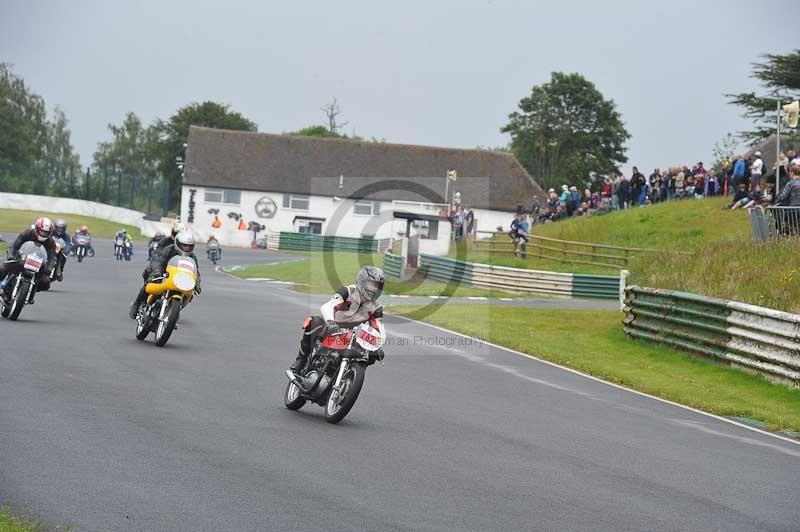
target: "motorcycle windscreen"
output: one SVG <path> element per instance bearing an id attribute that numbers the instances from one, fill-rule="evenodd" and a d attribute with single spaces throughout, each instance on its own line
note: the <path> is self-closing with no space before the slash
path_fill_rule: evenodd
<path id="1" fill-rule="evenodd" d="M 45 249 L 40 245 L 31 241 L 23 243 L 19 250 L 20 256 L 23 262 L 23 267 L 27 270 L 34 272 L 40 271 L 47 260 L 47 254 Z"/>
<path id="2" fill-rule="evenodd" d="M 195 262 L 191 257 L 176 256 L 169 260 L 168 266 L 172 266 L 173 272 L 171 278 L 173 283 L 177 289 L 186 292 L 193 290 L 196 284 L 197 266 Z"/>

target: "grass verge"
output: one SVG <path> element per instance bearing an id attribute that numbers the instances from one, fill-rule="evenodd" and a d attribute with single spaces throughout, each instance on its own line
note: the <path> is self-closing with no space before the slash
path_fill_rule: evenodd
<path id="1" fill-rule="evenodd" d="M 787 240 L 765 244 L 754 244 L 747 212 L 740 210 L 732 211 L 722 208 L 730 202 L 729 198 L 708 198 L 710 199 L 676 201 L 621 211 L 602 216 L 575 218 L 556 223 L 534 226 L 534 234 L 558 239 L 632 247 L 643 247 L 666 250 L 661 253 L 642 253 L 632 259 L 627 268 L 631 273 L 629 283 L 690 292 L 753 304 L 800 314 L 800 240 Z M 467 249 L 467 261 L 513 267 L 577 273 L 615 275 L 618 270 L 539 259 L 532 250 L 526 260 L 507 254 L 491 254 Z M 449 256 L 457 255 L 454 248 Z M 677 254 L 674 250 L 688 252 Z"/>
<path id="2" fill-rule="evenodd" d="M 28 518 L 10 514 L 5 509 L 0 509 L 0 532 L 44 532 L 45 528 L 38 522 Z"/>
<path id="3" fill-rule="evenodd" d="M 140 231 L 136 227 L 106 220 L 85 216 L 70 214 L 41 212 L 7 209 L 0 209 L 0 234 L 4 235 L 4 240 L 13 240 L 20 231 L 34 223 L 38 217 L 45 216 L 54 221 L 60 217 L 67 222 L 70 234 L 81 225 L 87 225 L 92 236 L 99 238 L 112 238 L 120 228 L 126 228 L 131 238 L 142 238 Z"/>
<path id="4" fill-rule="evenodd" d="M 560 310 L 496 306 L 447 304 L 422 320 L 479 338 L 587 373 L 611 382 L 722 416 L 746 418 L 762 422 L 771 430 L 800 431 L 800 390 L 772 383 L 765 379 L 709 360 L 646 342 L 629 339 L 620 326 L 621 314 L 615 311 Z M 410 314 L 419 307 L 408 305 L 392 305 L 387 310 L 403 315 Z"/>
<path id="5" fill-rule="evenodd" d="M 339 252 L 327 253 L 327 260 L 321 252 L 297 252 L 304 258 L 289 262 L 251 266 L 231 273 L 241 278 L 266 278 L 297 283 L 294 288 L 300 292 L 329 294 L 334 292 L 343 285 L 354 283 L 359 269 L 364 265 L 376 265 L 383 268 L 383 255 L 376 253 L 357 253 Z M 384 291 L 387 294 L 428 296 L 433 295 L 460 296 L 508 296 L 509 292 L 486 290 L 425 280 L 418 283 L 387 280 Z"/>

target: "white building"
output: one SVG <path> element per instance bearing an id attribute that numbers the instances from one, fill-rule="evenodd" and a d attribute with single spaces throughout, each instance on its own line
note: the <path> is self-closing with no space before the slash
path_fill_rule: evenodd
<path id="1" fill-rule="evenodd" d="M 420 233 L 420 252 L 439 254 L 447 253 L 451 236 L 451 222 L 440 215 L 445 213 L 445 196 L 460 198 L 462 205 L 473 208 L 478 230 L 495 230 L 499 225 L 507 228 L 518 203 L 528 203 L 532 195 L 543 192 L 511 154 L 493 151 L 450 149 L 325 138 L 300 137 L 191 127 L 189 135 L 182 189 L 181 220 L 189 225 L 201 241 L 214 232 L 223 245 L 249 246 L 255 234 L 245 229 L 252 221 L 265 227 L 259 238 L 270 231 L 288 231 L 352 237 L 371 236 L 382 239 Z M 447 171 L 456 171 L 457 181 L 447 181 Z M 408 221 L 409 213 L 420 214 L 419 219 Z"/>

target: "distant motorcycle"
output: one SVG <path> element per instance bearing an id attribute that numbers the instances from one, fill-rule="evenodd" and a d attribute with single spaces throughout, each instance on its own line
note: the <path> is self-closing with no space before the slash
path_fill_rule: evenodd
<path id="1" fill-rule="evenodd" d="M 91 237 L 87 235 L 82 234 L 78 234 L 75 239 L 74 253 L 79 263 L 82 262 L 91 248 Z"/>
<path id="2" fill-rule="evenodd" d="M 56 262 L 50 274 L 50 281 L 63 281 L 63 267 L 66 262 L 67 258 L 65 250 L 66 250 L 66 244 L 62 238 L 55 238 Z"/>
<path id="3" fill-rule="evenodd" d="M 130 240 L 126 240 L 122 248 L 122 254 L 125 261 L 130 261 L 133 254 L 132 242 Z"/>
<path id="4" fill-rule="evenodd" d="M 220 259 L 221 253 L 220 247 L 219 249 L 219 244 L 212 243 L 207 251 L 207 255 L 210 260 L 215 266 Z"/>
<path id="5" fill-rule="evenodd" d="M 284 403 L 289 410 L 299 410 L 308 400 L 325 408 L 325 419 L 331 423 L 337 423 L 344 418 L 355 404 L 364 382 L 366 367 L 377 361 L 382 361 L 384 357 L 382 347 L 386 338 L 386 332 L 382 322 L 382 308 L 378 310 L 368 321 L 352 329 L 343 329 L 336 334 L 327 336 L 323 339 L 317 339 L 316 344 L 304 367 L 299 371 L 286 370 L 285 374 L 289 380 L 284 393 Z"/>
<path id="6" fill-rule="evenodd" d="M 199 291 L 197 287 L 198 273 L 197 264 L 191 257 L 175 256 L 168 262 L 164 276 L 147 283 L 145 287 L 148 297 L 145 303 L 141 305 L 138 311 L 136 320 L 137 324 L 136 336 L 137 340 L 144 340 L 151 332 L 155 332 L 155 344 L 160 347 L 165 345 L 172 333 L 176 329 L 181 309 L 187 305 Z"/>
<path id="7" fill-rule="evenodd" d="M 38 243 L 27 241 L 21 246 L 18 252 L 18 257 L 8 261 L 6 263 L 22 264 L 22 269 L 17 273 L 12 274 L 8 282 L 11 289 L 7 292 L 8 297 L 3 299 L 0 308 L 0 316 L 12 320 L 17 320 L 24 306 L 33 302 L 40 271 L 47 267 L 47 251 Z"/>

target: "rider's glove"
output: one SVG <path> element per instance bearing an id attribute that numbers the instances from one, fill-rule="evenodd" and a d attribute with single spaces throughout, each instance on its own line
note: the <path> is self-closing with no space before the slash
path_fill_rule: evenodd
<path id="1" fill-rule="evenodd" d="M 341 328 L 339 326 L 336 322 L 332 320 L 328 320 L 326 323 L 326 332 L 328 335 L 332 335 L 337 334 L 341 332 Z"/>
<path id="2" fill-rule="evenodd" d="M 202 291 L 200 280 L 198 279 L 196 283 L 196 285 L 194 291 L 196 295 L 200 295 Z"/>

